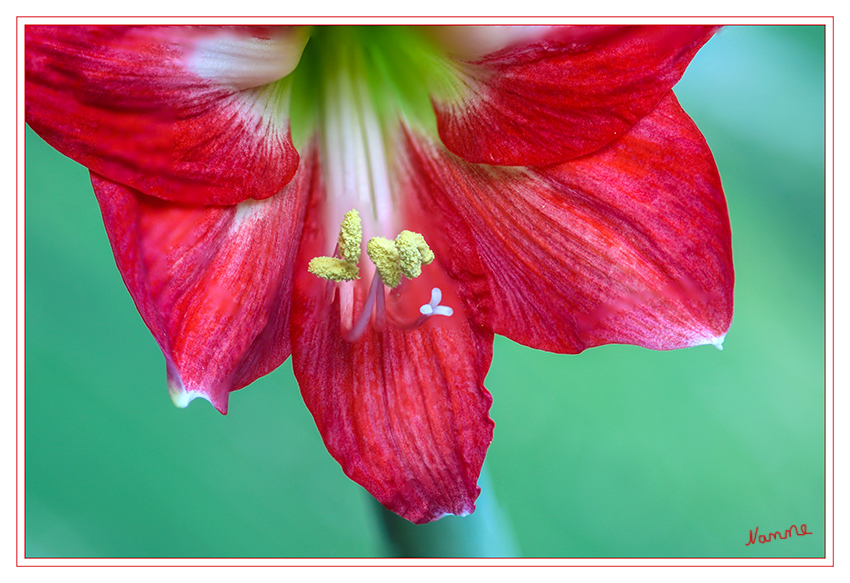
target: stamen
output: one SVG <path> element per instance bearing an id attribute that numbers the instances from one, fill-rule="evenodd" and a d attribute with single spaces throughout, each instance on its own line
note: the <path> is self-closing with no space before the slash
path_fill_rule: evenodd
<path id="1" fill-rule="evenodd" d="M 328 305 L 332 304 L 334 299 L 337 286 L 333 280 L 327 279 L 325 287 L 325 300 Z M 332 256 L 337 256 L 339 249 L 338 243 L 335 248 Z M 308 265 L 308 272 L 309 270 L 309 263 Z"/>
<path id="2" fill-rule="evenodd" d="M 408 278 L 412 279 L 418 277 L 421 273 L 421 266 L 432 263 L 435 257 L 422 235 L 408 230 L 403 230 L 396 238 L 395 245 L 399 253 L 401 270 Z"/>
<path id="3" fill-rule="evenodd" d="M 361 337 L 375 310 L 374 328 L 379 332 L 385 328 L 388 318 L 384 285 L 394 288 L 400 286 L 402 274 L 411 279 L 421 276 L 421 266 L 433 263 L 435 256 L 420 233 L 404 230 L 393 241 L 382 237 L 372 237 L 367 244 L 367 253 L 376 267 L 362 310 L 354 323 L 354 287 L 350 285 L 335 285 L 341 282 L 359 279 L 359 262 L 362 240 L 362 227 L 358 211 L 352 210 L 346 213 L 340 226 L 339 238 L 332 257 L 315 257 L 309 262 L 308 271 L 326 280 L 325 295 L 327 303 L 333 303 L 335 289 L 340 289 L 340 322 L 341 334 L 346 341 L 353 342 Z M 452 308 L 440 305 L 442 294 L 440 288 L 433 288 L 430 302 L 420 307 L 420 315 L 415 322 L 406 324 L 396 323 L 390 314 L 389 319 L 393 325 L 405 330 L 415 329 L 424 324 L 433 315 L 452 316 Z"/>
<path id="4" fill-rule="evenodd" d="M 340 257 L 349 263 L 356 265 L 359 261 L 361 253 L 362 233 L 362 227 L 359 213 L 355 210 L 351 210 L 345 214 L 341 224 L 338 242 L 338 248 Z"/>
<path id="5" fill-rule="evenodd" d="M 400 233 L 394 241 L 381 237 L 374 237 L 367 243 L 367 252 L 370 258 L 375 264 L 384 283 L 393 289 L 401 283 L 402 274 L 413 280 L 421 274 L 421 266 L 429 264 L 436 258 L 421 234 L 405 230 Z"/>
<path id="6" fill-rule="evenodd" d="M 341 329 L 342 338 L 349 342 L 353 342 L 360 338 L 369 322 L 376 297 L 377 290 L 379 283 L 379 277 L 377 272 L 373 277 L 367 297 L 357 321 L 350 330 Z M 383 289 L 380 294 L 383 295 Z"/>
<path id="7" fill-rule="evenodd" d="M 384 330 L 386 325 L 386 300 L 383 285 L 381 285 L 377 291 L 375 321 L 375 327 L 376 331 L 380 332 Z"/>
<path id="8" fill-rule="evenodd" d="M 382 237 L 374 237 L 367 243 L 367 253 L 372 261 L 375 265 L 378 273 L 385 284 L 392 288 L 397 287 L 401 282 L 402 270 L 400 264 L 400 254 L 394 242 Z"/>
<path id="9" fill-rule="evenodd" d="M 361 252 L 362 232 L 360 217 L 356 210 L 351 210 L 345 214 L 341 225 L 337 244 L 332 257 L 323 256 L 312 258 L 308 265 L 308 271 L 321 278 L 335 282 L 359 279 L 359 271 L 358 264 Z"/>
<path id="10" fill-rule="evenodd" d="M 359 279 L 359 270 L 356 264 L 349 263 L 343 259 L 322 256 L 311 259 L 308 265 L 308 271 L 321 278 L 332 281 L 347 281 Z"/>

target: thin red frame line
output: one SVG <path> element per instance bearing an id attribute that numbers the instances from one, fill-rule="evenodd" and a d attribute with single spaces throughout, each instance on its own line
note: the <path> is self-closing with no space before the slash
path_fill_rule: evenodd
<path id="1" fill-rule="evenodd" d="M 834 378 L 835 374 L 835 318 L 834 314 L 835 306 L 835 215 L 834 211 L 835 201 L 835 154 L 834 150 L 835 120 L 835 53 L 834 16 L 785 16 L 774 17 L 780 19 L 803 19 L 807 20 L 826 19 L 830 21 L 832 33 L 832 77 L 833 81 L 832 96 L 832 147 L 832 266 L 832 360 L 832 460 L 832 550 L 831 563 L 827 565 L 808 565 L 813 566 L 833 567 L 835 559 L 835 429 L 835 412 L 834 408 L 835 390 Z M 15 368 L 15 385 L 19 387 L 19 371 L 18 362 L 20 346 L 18 341 L 19 325 L 19 307 L 18 286 L 20 274 L 19 267 L 19 201 L 16 195 L 15 208 L 16 212 L 15 227 L 16 234 L 15 253 L 16 278 L 15 317 L 16 345 L 15 350 L 16 363 Z M 681 18 L 696 18 L 680 16 L 662 16 L 658 17 L 646 16 L 582 16 L 569 18 L 579 20 L 614 18 L 667 20 Z M 18 432 L 16 432 L 15 444 L 16 474 L 16 507 L 15 511 L 16 525 L 25 534 L 25 524 L 21 526 L 18 508 L 19 497 L 18 484 L 19 459 L 18 455 L 19 447 Z M 191 16 L 155 16 L 151 17 L 113 16 L 72 16 L 76 19 L 108 19 L 115 18 L 128 19 L 137 18 L 164 19 L 199 18 Z M 390 16 L 357 16 L 334 16 L 334 18 L 383 19 L 399 18 L 411 20 L 430 17 Z M 18 169 L 20 142 L 16 131 L 16 168 L 15 173 L 16 193 L 20 193 L 20 179 Z M 265 17 L 259 16 L 215 16 L 203 18 L 226 19 L 256 19 Z M 530 20 L 552 18 L 540 16 L 533 17 L 525 16 L 499 16 L 498 19 L 509 19 L 514 18 L 526 21 Z M 596 565 L 610 567 L 673 567 L 679 565 Z M 711 560 L 726 560 L 739 561 L 760 560 L 760 557 L 749 558 L 741 557 L 719 557 Z M 121 565 L 129 567 L 145 566 L 152 567 L 191 567 L 191 565 L 162 565 L 141 564 L 137 565 Z M 16 25 L 16 89 L 18 77 L 18 49 L 19 33 Z M 746 567 L 759 567 L 759 565 L 710 565 L 687 565 L 685 566 Z M 320 20 L 330 18 L 326 16 L 300 16 L 292 18 L 300 20 L 315 18 Z M 47 19 L 56 17 L 17 16 L 16 21 L 23 19 Z M 19 403 L 18 389 L 16 390 L 16 429 L 19 425 L 18 407 Z M 755 16 L 741 16 L 727 17 L 717 16 L 716 19 L 731 18 L 739 19 L 762 18 Z M 663 560 L 679 559 L 688 560 L 681 557 L 653 557 L 646 560 L 658 559 Z M 565 560 L 581 560 L 598 559 L 598 557 L 571 557 Z M 40 566 L 18 564 L 18 537 L 16 537 L 16 566 Z M 353 566 L 391 566 L 385 565 L 318 565 L 314 566 L 338 566 L 342 567 Z M 810 557 L 783 557 L 779 560 L 804 560 Z M 263 565 L 208 565 L 212 567 L 228 566 L 233 567 L 258 566 Z M 474 566 L 472 565 L 422 565 L 408 564 L 407 566 Z M 17 121 L 19 108 L 17 89 L 15 110 Z M 482 18 L 479 16 L 454 16 L 450 18 Z M 802 565 L 763 565 L 770 567 L 804 566 Z M 92 566 L 68 564 L 69 565 L 43 565 L 46 566 Z M 547 565 L 501 565 L 505 566 L 549 566 Z M 187 557 L 183 559 L 201 560 L 205 558 Z M 24 276 L 22 293 L 25 297 L 25 278 Z M 205 557 L 209 559 L 227 560 L 219 557 Z M 562 557 L 553 557 L 548 559 L 566 559 Z M 111 558 L 115 560 L 121 560 L 121 558 Z M 263 560 L 261 557 L 252 559 Z M 620 558 L 605 558 L 615 560 Z M 561 565 L 565 566 L 579 566 L 577 565 Z M 264 559 L 278 559 L 273 557 Z M 88 559 L 84 557 L 79 560 Z M 71 557 L 61 557 L 66 559 Z"/>

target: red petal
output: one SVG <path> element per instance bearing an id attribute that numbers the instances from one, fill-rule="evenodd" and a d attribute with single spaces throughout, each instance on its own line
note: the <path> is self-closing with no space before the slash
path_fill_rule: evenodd
<path id="1" fill-rule="evenodd" d="M 458 102 L 435 101 L 440 136 L 448 149 L 470 162 L 504 165 L 544 165 L 560 162 L 595 151 L 625 132 L 652 109 L 680 78 L 695 53 L 713 34 L 716 27 L 678 26 L 642 26 L 638 27 L 560 27 L 549 34 L 548 40 L 502 50 L 473 63 L 459 65 L 463 81 L 468 89 Z"/>
<path id="2" fill-rule="evenodd" d="M 303 222 L 304 205 L 312 184 L 312 169 L 305 162 L 293 181 L 274 197 L 261 201 L 247 201 L 237 206 L 217 207 L 184 206 L 151 197 L 92 173 L 92 180 L 119 270 L 138 310 L 165 355 L 172 399 L 182 407 L 197 395 L 208 399 L 222 414 L 227 412 L 228 394 L 277 368 L 290 354 L 288 323 L 294 261 Z"/>
<path id="3" fill-rule="evenodd" d="M 668 349 L 722 341 L 732 317 L 733 270 L 728 215 L 715 163 L 701 134 L 670 92 L 658 107 L 618 141 L 596 154 L 543 169 L 487 169 L 465 163 L 420 141 L 409 140 L 411 174 L 420 177 L 416 189 L 438 223 L 451 235 L 452 253 L 441 256 L 451 274 L 463 282 L 459 290 L 479 323 L 522 344 L 555 352 L 574 352 L 605 343 L 631 343 L 655 349 Z"/>
<path id="4" fill-rule="evenodd" d="M 474 510 L 474 503 L 480 491 L 477 481 L 486 452 L 492 438 L 493 424 L 487 415 L 492 399 L 482 384 L 492 357 L 492 333 L 472 330 L 455 295 L 442 303 L 457 308 L 450 318 L 439 316 L 415 330 L 405 331 L 389 326 L 380 333 L 369 327 L 361 338 L 350 344 L 341 337 L 339 299 L 330 304 L 325 300 L 327 283 L 305 272 L 308 259 L 326 253 L 320 223 L 305 228 L 292 314 L 293 368 L 304 398 L 331 455 L 340 463 L 346 475 L 364 487 L 384 506 L 416 524 L 430 522 L 448 514 L 466 515 Z M 429 293 L 419 278 L 408 283 L 417 288 L 405 290 L 427 304 Z M 355 313 L 359 314 L 365 296 L 363 286 L 358 288 Z M 444 292 L 451 292 L 451 284 L 444 278 Z M 443 277 L 431 272 L 431 281 Z M 311 219 L 320 214 L 311 210 Z"/>
<path id="5" fill-rule="evenodd" d="M 271 49 L 291 47 L 294 34 L 290 28 L 166 27 L 128 27 L 26 26 L 26 118 L 31 127 L 59 151 L 101 175 L 156 197 L 180 202 L 203 204 L 234 204 L 250 198 L 261 199 L 274 195 L 294 176 L 299 158 L 290 140 L 284 100 L 279 92 L 243 86 L 283 77 L 301 54 L 279 54 L 280 68 L 268 57 Z"/>

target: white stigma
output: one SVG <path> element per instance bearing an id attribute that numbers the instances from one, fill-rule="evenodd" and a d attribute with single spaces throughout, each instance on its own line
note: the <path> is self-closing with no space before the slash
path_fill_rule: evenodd
<path id="1" fill-rule="evenodd" d="M 439 305 L 442 298 L 442 293 L 440 289 L 435 287 L 432 290 L 430 302 L 420 307 L 420 313 L 426 316 L 438 315 L 449 316 L 453 315 L 453 309 L 447 306 Z"/>

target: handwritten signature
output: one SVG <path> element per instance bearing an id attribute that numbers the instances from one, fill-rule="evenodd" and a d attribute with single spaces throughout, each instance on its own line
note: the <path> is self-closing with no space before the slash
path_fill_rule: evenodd
<path id="1" fill-rule="evenodd" d="M 778 539 L 786 539 L 790 537 L 792 532 L 798 536 L 810 535 L 814 533 L 807 531 L 807 524 L 801 524 L 799 531 L 797 526 L 793 525 L 784 532 L 784 536 L 781 531 L 777 531 L 770 533 L 767 535 L 758 535 L 758 527 L 756 527 L 755 533 L 750 529 L 749 540 L 744 546 L 748 546 L 757 542 L 762 544 L 771 542 Z"/>

